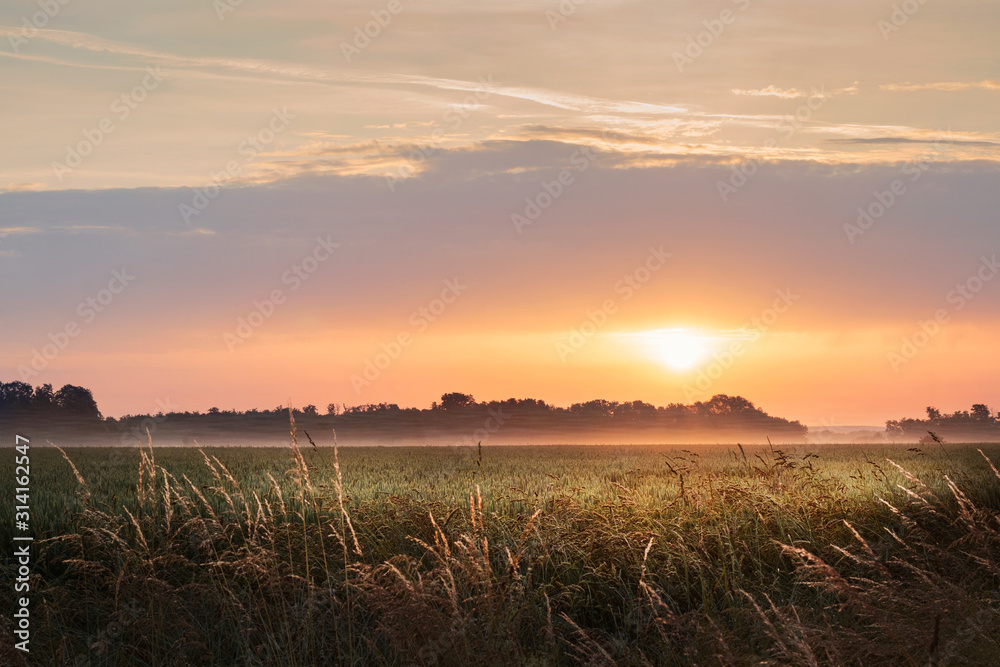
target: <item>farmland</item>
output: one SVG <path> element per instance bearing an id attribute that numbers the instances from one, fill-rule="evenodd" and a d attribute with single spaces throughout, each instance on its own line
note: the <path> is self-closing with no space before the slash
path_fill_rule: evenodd
<path id="1" fill-rule="evenodd" d="M 854 665 L 996 664 L 1000 659 L 1000 488 L 999 445 L 863 446 L 740 446 L 332 447 L 332 436 L 313 444 L 299 431 L 294 445 L 269 448 L 76 448 L 31 447 L 35 542 L 32 664 L 462 665 L 467 664 Z M 10 649 L 11 611 L 3 608 L 3 660 L 24 665 Z M 0 507 L 4 543 L 10 545 L 11 507 Z"/>

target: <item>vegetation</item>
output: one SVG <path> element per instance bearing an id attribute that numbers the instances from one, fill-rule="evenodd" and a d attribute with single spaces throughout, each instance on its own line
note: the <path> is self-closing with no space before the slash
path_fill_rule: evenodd
<path id="1" fill-rule="evenodd" d="M 477 402 L 471 394 L 450 391 L 428 409 L 406 408 L 388 403 L 354 405 L 330 403 L 323 415 L 314 404 L 292 411 L 297 420 L 313 431 L 336 431 L 353 442 L 370 441 L 381 444 L 412 440 L 415 433 L 427 434 L 433 443 L 477 444 L 501 430 L 507 442 L 566 442 L 583 434 L 606 441 L 657 442 L 696 442 L 771 441 L 789 443 L 804 442 L 810 430 L 798 421 L 772 416 L 741 396 L 716 395 L 706 401 L 658 406 L 639 400 L 621 402 L 597 399 L 562 408 L 532 398 Z M 50 384 L 35 387 L 18 381 L 0 384 L 0 436 L 15 425 L 19 433 L 39 439 L 69 435 L 103 433 L 105 442 L 137 446 L 146 441 L 147 431 L 157 433 L 158 438 L 186 443 L 222 441 L 234 436 L 276 438 L 286 430 L 288 409 L 281 406 L 271 409 L 187 411 L 170 410 L 170 403 L 161 403 L 162 410 L 154 414 L 136 414 L 103 418 L 89 388 L 66 385 L 56 392 Z M 873 441 L 934 443 L 936 438 L 955 442 L 1000 441 L 1000 413 L 993 413 L 986 404 L 974 404 L 970 410 L 945 414 L 933 407 L 926 408 L 927 419 L 906 418 L 887 421 L 885 432 L 872 433 Z"/>
<path id="2" fill-rule="evenodd" d="M 55 392 L 52 384 L 46 384 L 35 387 L 25 382 L 16 381 L 8 383 L 0 382 L 0 418 L 35 423 L 40 421 L 65 420 L 77 425 L 85 424 L 100 425 L 102 417 L 90 390 L 83 387 L 67 384 Z"/>
<path id="3" fill-rule="evenodd" d="M 352 441 L 411 441 L 415 433 L 428 434 L 436 443 L 452 441 L 474 444 L 501 430 L 508 441 L 534 442 L 574 440 L 581 434 L 599 438 L 662 442 L 734 441 L 750 434 L 761 443 L 767 436 L 780 441 L 803 441 L 808 429 L 797 421 L 771 416 L 743 397 L 722 395 L 688 405 L 677 403 L 659 407 L 639 400 L 620 402 L 598 399 L 561 408 L 536 399 L 513 399 L 478 402 L 471 395 L 451 391 L 428 409 L 402 408 L 395 404 L 329 405 L 323 416 L 313 404 L 292 412 L 307 428 L 317 431 L 335 430 Z M 235 411 L 211 407 L 206 413 L 170 410 L 166 403 L 158 414 L 141 414 L 102 418 L 89 389 L 68 385 L 53 395 L 51 384 L 33 389 L 24 382 L 0 383 L 0 415 L 9 427 L 16 426 L 21 434 L 38 439 L 102 432 L 106 442 L 137 446 L 145 441 L 147 430 L 186 444 L 215 441 L 236 436 L 274 439 L 287 429 L 287 409 Z"/>
<path id="4" fill-rule="evenodd" d="M 510 399 L 499 401 L 478 402 L 469 394 L 447 393 L 428 409 L 402 408 L 394 404 L 371 404 L 349 407 L 330 404 L 327 415 L 321 415 L 310 405 L 294 413 L 307 430 L 319 432 L 334 430 L 350 441 L 411 441 L 415 434 L 429 434 L 432 442 L 463 442 L 473 445 L 502 431 L 499 437 L 533 443 L 554 438 L 564 442 L 585 433 L 591 437 L 648 438 L 661 442 L 668 439 L 691 443 L 692 438 L 707 437 L 713 442 L 733 440 L 751 432 L 763 443 L 765 435 L 784 440 L 803 440 L 808 429 L 798 422 L 771 416 L 744 398 L 721 395 L 691 405 L 675 404 L 660 407 L 640 401 L 622 402 L 595 400 L 564 408 L 554 407 L 536 399 Z M 194 413 L 170 413 L 153 418 L 141 415 L 124 417 L 117 422 L 118 428 L 144 438 L 144 424 L 156 423 L 159 436 L 180 434 L 186 442 L 203 441 L 214 433 L 260 433 L 262 429 L 270 429 L 272 438 L 287 428 L 287 411 L 277 408 L 272 411 L 215 411 L 205 415 Z"/>
<path id="5" fill-rule="evenodd" d="M 927 419 L 913 419 L 891 420 L 886 423 L 886 429 L 889 436 L 909 439 L 920 438 L 926 443 L 934 442 L 936 438 L 945 438 L 956 441 L 983 441 L 1000 439 L 1000 412 L 995 416 L 986 404 L 974 404 L 970 411 L 956 411 L 951 414 L 944 414 L 935 407 L 926 407 Z"/>
<path id="6" fill-rule="evenodd" d="M 294 426 L 291 448 L 255 449 L 129 448 L 57 450 L 32 447 L 32 520 L 37 535 L 34 570 L 32 664 L 86 665 L 605 665 L 983 665 L 1000 663 L 1000 474 L 994 466 L 1000 447 L 939 444 L 926 448 L 612 447 L 320 448 Z M 0 663 L 25 664 L 11 649 L 11 610 L 0 608 Z M 11 527 L 10 504 L 0 506 L 1 531 Z"/>

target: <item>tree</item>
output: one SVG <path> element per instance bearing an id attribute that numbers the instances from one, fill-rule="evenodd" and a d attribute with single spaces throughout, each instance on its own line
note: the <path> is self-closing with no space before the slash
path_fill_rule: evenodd
<path id="1" fill-rule="evenodd" d="M 757 408 L 749 401 L 743 397 L 737 396 L 732 397 L 724 394 L 714 395 L 708 402 L 703 404 L 706 410 L 713 415 L 741 414 L 746 413 L 758 412 Z"/>
<path id="2" fill-rule="evenodd" d="M 475 405 L 476 403 L 472 395 L 456 392 L 442 394 L 441 398 L 440 409 L 447 410 L 459 409 Z"/>
<path id="3" fill-rule="evenodd" d="M 310 404 L 303 407 L 302 411 L 304 415 L 313 416 L 317 416 L 317 406 Z"/>
<path id="4" fill-rule="evenodd" d="M 629 402 L 627 401 L 618 405 L 614 411 L 613 416 L 617 419 L 621 419 L 634 421 L 638 421 L 655 417 L 657 413 L 656 406 L 639 400 Z"/>
<path id="5" fill-rule="evenodd" d="M 603 399 L 596 399 L 583 403 L 578 403 L 571 406 L 570 411 L 575 414 L 579 414 L 586 417 L 609 417 L 613 415 L 619 404 L 614 402 Z"/>
<path id="6" fill-rule="evenodd" d="M 940 420 L 942 416 L 940 411 L 934 407 L 929 406 L 925 409 L 929 420 Z"/>
<path id="7" fill-rule="evenodd" d="M 971 411 L 971 415 L 974 420 L 982 422 L 991 422 L 993 421 L 990 409 L 984 404 L 973 404 Z"/>
<path id="8" fill-rule="evenodd" d="M 33 409 L 39 412 L 51 412 L 56 406 L 55 396 L 52 384 L 45 384 L 36 388 L 33 397 Z"/>
<path id="9" fill-rule="evenodd" d="M 0 383 L 0 410 L 9 411 L 14 411 L 27 410 L 31 408 L 33 401 L 33 389 L 31 385 L 24 382 L 15 381 L 10 383 Z"/>
<path id="10" fill-rule="evenodd" d="M 90 390 L 83 387 L 66 384 L 54 396 L 56 406 L 65 413 L 80 418 L 92 418 L 101 419 L 102 417 Z"/>

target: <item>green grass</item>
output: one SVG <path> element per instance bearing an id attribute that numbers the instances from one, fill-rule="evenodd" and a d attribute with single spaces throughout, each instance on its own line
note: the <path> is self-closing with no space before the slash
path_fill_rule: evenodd
<path id="1" fill-rule="evenodd" d="M 1000 479 L 987 458 L 1000 463 L 999 445 L 869 446 L 730 447 L 576 446 L 453 448 L 320 448 L 291 447 L 182 449 L 79 448 L 66 451 L 86 484 L 82 486 L 59 450 L 32 447 L 32 525 L 38 538 L 33 585 L 33 664 L 145 665 L 590 664 L 724 665 L 777 664 L 855 665 L 1000 664 Z M 0 507 L 0 537 L 10 545 L 11 506 Z M 9 641 L 10 609 L 3 609 L 2 631 Z"/>

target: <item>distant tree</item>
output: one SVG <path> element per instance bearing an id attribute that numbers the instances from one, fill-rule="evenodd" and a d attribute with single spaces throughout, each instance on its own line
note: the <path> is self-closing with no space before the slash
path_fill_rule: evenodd
<path id="1" fill-rule="evenodd" d="M 335 403 L 329 403 L 327 407 L 327 415 L 337 415 L 340 411 L 338 405 Z"/>
<path id="2" fill-rule="evenodd" d="M 310 416 L 314 416 L 318 415 L 317 408 L 315 405 L 310 404 L 305 406 L 302 410 L 303 414 Z"/>
<path id="3" fill-rule="evenodd" d="M 655 417 L 657 411 L 654 405 L 638 400 L 629 402 L 625 402 L 617 406 L 614 412 L 615 419 L 621 419 L 633 421 L 639 421 L 648 418 Z"/>
<path id="4" fill-rule="evenodd" d="M 29 410 L 33 403 L 34 392 L 32 386 L 24 382 L 16 381 L 9 383 L 0 383 L 0 410 L 7 411 L 20 411 Z"/>
<path id="5" fill-rule="evenodd" d="M 975 420 L 981 422 L 992 422 L 993 420 L 990 409 L 984 404 L 973 404 L 971 411 L 971 417 Z"/>
<path id="6" fill-rule="evenodd" d="M 942 417 L 941 411 L 934 407 L 929 406 L 926 408 L 926 412 L 928 419 L 933 420 L 940 420 Z"/>
<path id="7" fill-rule="evenodd" d="M 42 412 L 51 412 L 56 406 L 55 396 L 52 384 L 45 384 L 36 388 L 34 393 L 32 406 L 35 411 Z"/>
<path id="8" fill-rule="evenodd" d="M 708 413 L 714 415 L 725 415 L 740 414 L 754 412 L 758 412 L 757 408 L 748 400 L 739 396 L 732 397 L 724 394 L 720 394 L 714 396 L 708 401 L 703 404 Z"/>
<path id="9" fill-rule="evenodd" d="M 573 404 L 570 409 L 572 413 L 590 417 L 609 417 L 613 415 L 619 404 L 618 403 L 602 399 L 596 399 L 582 403 Z"/>
<path id="10" fill-rule="evenodd" d="M 212 415 L 216 415 L 220 414 L 220 409 L 217 407 L 210 407 L 207 413 Z"/>
<path id="11" fill-rule="evenodd" d="M 60 410 L 67 414 L 82 418 L 91 418 L 102 419 L 101 414 L 90 390 L 82 387 L 66 384 L 54 396 L 55 403 Z"/>
<path id="12" fill-rule="evenodd" d="M 459 409 L 475 405 L 475 401 L 472 395 L 456 392 L 442 394 L 441 398 L 440 409 L 447 410 Z"/>

